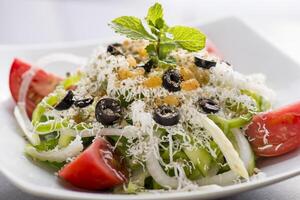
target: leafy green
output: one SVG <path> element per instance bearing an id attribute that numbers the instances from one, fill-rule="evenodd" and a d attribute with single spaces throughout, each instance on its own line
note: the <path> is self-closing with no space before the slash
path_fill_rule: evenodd
<path id="1" fill-rule="evenodd" d="M 58 144 L 58 137 L 56 132 L 54 132 L 49 134 L 48 134 L 41 137 L 41 142 L 40 144 L 35 146 L 35 148 L 39 151 L 48 151 L 54 149 Z"/>
<path id="2" fill-rule="evenodd" d="M 48 166 L 56 171 L 60 170 L 66 163 L 64 162 L 61 163 L 57 162 L 41 161 L 38 161 L 47 166 Z"/>
<path id="3" fill-rule="evenodd" d="M 179 26 L 169 27 L 163 18 L 163 9 L 160 3 L 156 3 L 149 8 L 146 18 L 148 28 L 145 28 L 141 20 L 135 17 L 125 16 L 117 18 L 112 21 L 112 28 L 114 28 L 116 32 L 126 36 L 132 39 L 144 39 L 149 41 L 151 43 L 145 48 L 149 56 L 159 67 L 166 68 L 171 67 L 175 63 L 170 60 L 169 53 L 179 47 L 192 52 L 202 50 L 205 46 L 206 36 L 197 29 L 183 26 Z M 151 30 L 150 34 L 147 30 Z"/>
<path id="4" fill-rule="evenodd" d="M 150 57 L 154 57 L 157 56 L 156 48 L 155 44 L 151 44 L 153 43 L 149 44 L 150 45 L 146 46 L 146 50 L 148 54 Z"/>
<path id="5" fill-rule="evenodd" d="M 170 27 L 168 31 L 173 35 L 173 39 L 176 44 L 182 48 L 187 50 L 190 51 L 198 51 L 204 48 L 205 46 L 206 36 L 197 29 L 191 27 L 179 26 Z"/>
<path id="6" fill-rule="evenodd" d="M 155 39 L 155 37 L 146 31 L 145 27 L 143 25 L 141 20 L 135 17 L 131 16 L 121 16 L 123 17 L 119 17 L 113 20 L 111 25 L 117 33 L 123 34 L 132 39 L 145 39 L 150 41 L 154 41 Z"/>
<path id="7" fill-rule="evenodd" d="M 265 99 L 263 98 L 265 97 L 261 96 L 253 91 L 247 90 L 241 90 L 241 93 L 246 95 L 250 97 L 256 102 L 257 110 L 259 112 L 267 111 L 267 110 L 271 108 L 271 103 Z"/>
<path id="8" fill-rule="evenodd" d="M 149 25 L 152 25 L 159 29 L 160 28 L 162 27 L 164 22 L 163 21 L 163 9 L 161 5 L 162 4 L 156 3 L 154 5 L 149 8 L 148 13 L 146 19 Z"/>

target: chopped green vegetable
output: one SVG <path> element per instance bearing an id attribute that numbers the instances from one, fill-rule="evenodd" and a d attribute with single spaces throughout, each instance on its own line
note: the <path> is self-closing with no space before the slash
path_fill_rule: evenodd
<path id="1" fill-rule="evenodd" d="M 32 118 L 32 124 L 35 125 L 39 122 L 40 122 L 41 118 L 46 111 L 47 108 L 52 106 L 56 104 L 58 101 L 58 95 L 49 95 L 49 96 L 45 98 L 38 104 L 33 113 Z"/>
<path id="2" fill-rule="evenodd" d="M 62 86 L 63 84 L 64 89 L 68 89 L 72 86 L 74 86 L 78 83 L 82 76 L 81 72 L 77 72 L 77 73 L 68 77 L 62 81 Z"/>
<path id="3" fill-rule="evenodd" d="M 257 112 L 262 112 L 267 110 L 271 108 L 271 106 L 270 102 L 263 98 L 264 97 L 252 91 L 248 90 L 241 90 L 241 93 L 246 95 L 252 98 L 254 98 L 252 99 L 256 102 L 257 108 Z"/>
<path id="4" fill-rule="evenodd" d="M 36 149 L 40 151 L 48 151 L 54 149 L 58 144 L 58 139 L 56 138 L 52 138 L 45 140 L 41 141 L 41 143 L 40 144 L 35 146 Z"/>
<path id="5" fill-rule="evenodd" d="M 67 120 L 55 121 L 57 120 L 50 120 L 46 122 L 42 122 L 35 125 L 35 127 L 34 127 L 36 132 L 41 133 L 51 133 L 49 132 L 57 131 L 63 128 L 68 127 L 69 121 Z"/>
<path id="6" fill-rule="evenodd" d="M 60 136 L 58 142 L 58 146 L 61 148 L 68 146 L 70 143 L 75 137 L 65 134 L 61 135 Z"/>
<path id="7" fill-rule="evenodd" d="M 203 176 L 207 176 L 213 160 L 212 156 L 206 150 L 202 148 L 192 149 L 192 150 L 185 148 L 184 151 L 185 153 L 191 161 L 201 172 Z"/>

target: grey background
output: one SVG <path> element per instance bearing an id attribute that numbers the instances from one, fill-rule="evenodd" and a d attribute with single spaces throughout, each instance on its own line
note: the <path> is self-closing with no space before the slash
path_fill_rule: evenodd
<path id="1" fill-rule="evenodd" d="M 154 1 L 130 0 L 28 0 L 0 0 L 0 49 L 6 46 L 42 43 L 54 43 L 64 41 L 87 40 L 110 37 L 112 32 L 107 26 L 107 22 L 120 15 L 134 15 L 142 17 L 145 13 L 147 9 Z M 299 48 L 300 42 L 300 2 L 296 0 L 243 0 L 245 1 L 231 0 L 165 0 L 161 1 L 166 11 L 166 19 L 171 24 L 195 24 L 204 23 L 228 16 L 235 16 L 240 18 L 262 35 L 268 40 L 300 64 Z M 261 200 L 300 200 L 300 177 L 296 177 L 287 181 L 271 186 L 237 195 L 223 200 L 248 200 L 252 199 Z M 25 200 L 29 200 L 44 199 L 24 193 L 11 184 L 7 179 L 0 174 L 0 199 Z"/>

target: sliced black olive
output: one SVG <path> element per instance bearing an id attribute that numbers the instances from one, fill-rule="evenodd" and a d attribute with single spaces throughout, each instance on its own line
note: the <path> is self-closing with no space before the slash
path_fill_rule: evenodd
<path id="1" fill-rule="evenodd" d="M 163 75 L 162 80 L 163 78 L 163 82 L 162 84 L 164 88 L 171 92 L 175 92 L 180 90 L 182 88 L 180 87 L 181 81 L 182 79 L 178 70 L 172 69 L 168 69 Z"/>
<path id="2" fill-rule="evenodd" d="M 121 44 L 117 43 L 113 43 L 115 44 L 108 45 L 107 49 L 107 53 L 108 52 L 111 54 L 116 56 L 117 55 L 122 55 L 122 53 L 120 49 L 121 48 L 117 48 L 121 46 Z"/>
<path id="3" fill-rule="evenodd" d="M 180 117 L 178 109 L 176 107 L 164 105 L 162 105 L 160 106 L 154 110 L 153 117 L 154 121 L 155 121 L 159 124 L 165 126 L 171 126 L 176 125 L 179 121 Z"/>
<path id="4" fill-rule="evenodd" d="M 61 101 L 61 102 L 56 105 L 55 108 L 55 109 L 60 111 L 62 110 L 66 110 L 68 109 L 73 105 L 74 101 L 73 99 L 74 95 L 72 91 L 70 90 L 69 90 L 66 95 Z"/>
<path id="5" fill-rule="evenodd" d="M 117 47 L 121 47 L 123 45 L 120 43 L 114 43 L 110 45 L 113 45 L 111 46 Z"/>
<path id="6" fill-rule="evenodd" d="M 153 60 L 150 59 L 150 60 L 145 63 L 146 64 L 139 66 L 142 67 L 143 67 L 145 71 L 145 72 L 149 73 L 150 72 L 153 67 L 154 69 L 154 64 L 155 64 Z"/>
<path id="7" fill-rule="evenodd" d="M 206 69 L 211 69 L 209 68 L 214 67 L 216 66 L 216 62 L 212 61 L 205 60 L 199 57 L 195 56 L 194 58 L 194 62 L 196 66 Z"/>
<path id="8" fill-rule="evenodd" d="M 88 106 L 92 104 L 94 100 L 93 98 L 85 98 L 87 99 L 83 99 L 75 101 L 74 104 L 76 107 L 83 108 Z"/>
<path id="9" fill-rule="evenodd" d="M 219 105 L 214 101 L 210 99 L 200 99 L 199 101 L 199 105 L 204 112 L 207 113 L 217 113 L 220 109 Z"/>
<path id="10" fill-rule="evenodd" d="M 121 106 L 119 101 L 111 98 L 104 98 L 100 100 L 99 101 L 96 106 L 95 110 L 95 114 L 96 120 L 104 125 L 111 125 L 115 123 L 121 118 L 122 112 Z"/>

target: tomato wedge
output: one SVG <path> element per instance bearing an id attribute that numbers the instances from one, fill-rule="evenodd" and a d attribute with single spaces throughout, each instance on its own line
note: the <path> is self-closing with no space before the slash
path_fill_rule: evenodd
<path id="1" fill-rule="evenodd" d="M 263 113 L 258 115 L 253 118 L 252 122 L 246 131 L 253 149 L 258 156 L 270 157 L 274 156 L 278 156 L 287 153 L 300 147 L 300 102 L 269 112 Z"/>
<path id="2" fill-rule="evenodd" d="M 73 161 L 65 166 L 59 173 L 59 176 L 71 184 L 80 188 L 92 190 L 100 190 L 109 189 L 113 187 L 121 184 L 125 182 L 127 173 L 123 164 L 117 154 L 113 150 L 112 145 L 104 139 L 100 138 L 96 138 L 92 144 Z"/>
<path id="3" fill-rule="evenodd" d="M 26 108 L 28 116 L 31 117 L 33 111 L 37 104 L 46 96 L 51 92 L 53 91 L 56 86 L 62 79 L 52 74 L 48 73 L 43 70 L 38 68 L 33 78 L 30 84 L 29 89 L 27 93 L 26 100 Z M 18 59 L 15 59 L 12 64 L 10 71 L 9 80 L 9 85 L 12 97 L 16 102 L 18 101 L 19 93 L 23 78 L 21 77 L 23 76 L 25 72 L 26 72 L 33 67 L 32 66 Z"/>

